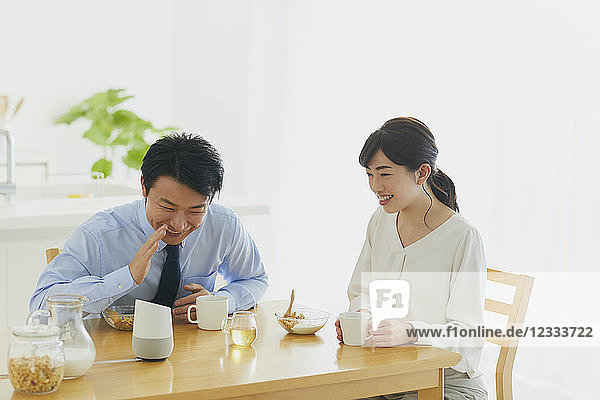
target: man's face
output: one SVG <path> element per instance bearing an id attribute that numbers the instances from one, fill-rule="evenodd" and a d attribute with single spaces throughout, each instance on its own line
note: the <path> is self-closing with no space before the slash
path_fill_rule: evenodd
<path id="1" fill-rule="evenodd" d="M 142 185 L 142 194 L 147 199 L 146 208 L 146 215 L 149 222 L 156 231 L 163 225 L 167 225 L 167 232 L 162 241 L 171 245 L 180 244 L 188 235 L 201 226 L 207 207 L 207 197 L 202 195 L 183 184 L 170 177 L 164 176 L 160 176 L 152 185 L 151 189 L 147 192 L 144 185 L 143 176 L 141 181 Z"/>

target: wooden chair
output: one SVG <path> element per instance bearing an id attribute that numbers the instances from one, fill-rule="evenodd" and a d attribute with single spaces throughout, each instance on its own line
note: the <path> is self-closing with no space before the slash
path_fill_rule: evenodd
<path id="1" fill-rule="evenodd" d="M 490 299 L 485 298 L 485 310 L 501 314 L 508 316 L 507 330 L 509 326 L 519 326 L 523 323 L 528 305 L 533 284 L 535 278 L 524 275 L 518 275 L 492 269 L 487 269 L 487 280 L 507 285 L 513 286 L 516 288 L 512 303 L 510 304 Z M 504 338 L 486 337 L 486 341 L 499 345 L 501 347 L 496 367 L 496 392 L 497 400 L 513 400 L 512 387 L 512 372 L 519 339 L 518 337 L 508 338 Z"/>
<path id="2" fill-rule="evenodd" d="M 49 248 L 45 250 L 46 259 L 47 263 L 48 264 L 60 253 L 62 249 L 56 248 Z"/>

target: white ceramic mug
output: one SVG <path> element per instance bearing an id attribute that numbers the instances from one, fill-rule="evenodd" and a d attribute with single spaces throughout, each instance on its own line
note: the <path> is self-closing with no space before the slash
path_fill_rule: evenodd
<path id="1" fill-rule="evenodd" d="M 187 318 L 190 323 L 196 323 L 200 329 L 209 330 L 220 330 L 222 321 L 227 317 L 228 311 L 228 304 L 227 297 L 216 295 L 207 295 L 205 296 L 197 296 L 195 305 L 190 305 L 187 310 Z M 191 310 L 196 308 L 196 320 L 191 320 Z"/>
<path id="2" fill-rule="evenodd" d="M 369 314 L 361 312 L 344 312 L 339 315 L 340 324 L 342 332 L 344 344 L 352 346 L 363 346 L 367 338 L 369 322 L 371 317 Z"/>

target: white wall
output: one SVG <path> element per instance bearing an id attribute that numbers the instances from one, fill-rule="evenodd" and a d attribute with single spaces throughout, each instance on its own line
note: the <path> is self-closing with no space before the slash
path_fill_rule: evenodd
<path id="1" fill-rule="evenodd" d="M 160 127 L 168 125 L 169 120 L 171 51 L 171 6 L 169 2 L 136 0 L 124 2 L 112 0 L 96 3 L 66 0 L 24 2 L 16 0 L 2 0 L 0 7 L 0 93 L 25 96 L 25 102 L 13 125 L 17 152 L 17 161 L 25 159 L 48 159 L 51 173 L 87 173 L 96 159 L 102 156 L 102 151 L 81 136 L 89 126 L 88 122 L 78 121 L 70 126 L 54 126 L 53 121 L 72 106 L 94 93 L 112 88 L 124 88 L 137 97 L 123 104 Z M 119 166 L 115 172 L 123 178 L 126 169 Z M 0 147 L 3 156 L 4 142 Z"/>
<path id="2" fill-rule="evenodd" d="M 280 221 L 286 217 L 282 214 L 282 198 L 283 194 L 281 183 L 285 177 L 282 167 L 287 161 L 285 154 L 281 151 L 285 133 L 283 129 L 283 120 L 285 84 L 284 60 L 283 55 L 286 51 L 285 24 L 285 16 L 286 2 L 275 0 L 253 1 L 250 15 L 251 29 L 248 43 L 250 47 L 248 66 L 248 115 L 247 162 L 245 174 L 247 196 L 269 204 L 271 213 L 267 216 L 249 217 L 245 220 L 246 225 L 259 245 L 268 271 L 271 284 L 265 298 L 280 298 L 287 297 L 298 275 L 288 267 L 284 251 L 279 245 Z M 303 301 L 308 304 L 306 296 Z"/>
<path id="3" fill-rule="evenodd" d="M 248 68 L 251 2 L 221 1 L 217 2 L 188 0 L 173 1 L 171 47 L 172 51 L 171 66 L 171 119 L 181 129 L 202 135 L 219 149 L 224 160 L 226 171 L 224 189 L 230 193 L 245 194 L 246 183 L 245 176 L 245 168 L 247 161 Z"/>

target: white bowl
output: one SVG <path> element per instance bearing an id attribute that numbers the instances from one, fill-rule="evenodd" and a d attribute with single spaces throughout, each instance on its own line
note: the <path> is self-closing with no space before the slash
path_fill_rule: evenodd
<path id="1" fill-rule="evenodd" d="M 301 314 L 305 317 L 303 318 L 284 317 L 284 315 L 287 310 L 283 310 L 275 312 L 275 316 L 280 326 L 288 332 L 295 334 L 313 334 L 322 328 L 326 323 L 330 314 L 324 311 L 306 308 L 296 308 L 291 311 L 297 315 Z"/>

